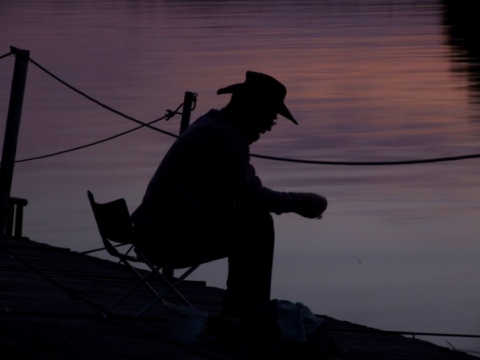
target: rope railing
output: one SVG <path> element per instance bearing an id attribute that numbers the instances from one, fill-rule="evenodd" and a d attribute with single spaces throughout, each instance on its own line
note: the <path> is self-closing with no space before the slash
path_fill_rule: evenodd
<path id="1" fill-rule="evenodd" d="M 184 105 L 184 103 L 181 104 L 174 110 L 167 109 L 165 115 L 159 118 L 149 122 L 143 122 L 112 107 L 96 99 L 68 83 L 47 69 L 31 58 L 29 58 L 29 61 L 41 70 L 71 90 L 82 96 L 101 107 L 106 109 L 126 119 L 139 124 L 138 126 L 128 130 L 108 137 L 103 139 L 86 144 L 71 148 L 55 152 L 49 154 L 36 156 L 28 158 L 16 160 L 15 162 L 18 163 L 42 159 L 59 155 L 90 147 L 96 145 L 115 139 L 128 134 L 145 127 L 149 128 L 170 136 L 177 137 L 177 135 L 154 127 L 152 125 L 161 120 L 169 120 L 176 115 L 180 115 L 183 113 L 179 111 Z M 194 100 L 191 111 L 195 110 L 196 104 L 196 94 L 194 94 Z M 12 54 L 13 53 L 6 53 L 2 58 Z"/>
<path id="2" fill-rule="evenodd" d="M 29 61 L 41 70 L 71 90 L 100 106 L 122 117 L 139 125 L 135 128 L 104 139 L 69 149 L 60 151 L 45 155 L 18 160 L 15 162 L 23 162 L 41 159 L 58 155 L 70 152 L 92 146 L 114 139 L 132 132 L 141 128 L 145 127 L 168 136 L 183 140 L 192 141 L 181 136 L 152 126 L 156 122 L 165 118 L 167 119 L 173 115 L 177 114 L 182 104 L 174 111 L 167 110 L 167 115 L 163 117 L 150 122 L 143 122 L 116 109 L 94 98 L 70 84 L 41 65 L 30 57 Z M 447 162 L 474 159 L 480 158 L 480 153 L 432 158 L 392 161 L 339 161 L 317 160 L 312 160 L 284 157 L 272 156 L 254 153 L 248 153 L 251 157 L 275 161 L 315 165 L 361 166 L 385 166 L 408 165 Z M 199 145 L 207 146 L 216 148 L 220 150 L 229 151 L 206 143 L 196 142 Z M 8 53 L 0 57 L 2 58 L 12 54 Z M 194 103 L 193 110 L 196 103 Z"/>
<path id="3" fill-rule="evenodd" d="M 11 51 L 5 54 L 0 56 L 0 60 L 9 56 L 13 54 L 12 53 Z"/>
<path id="4" fill-rule="evenodd" d="M 176 114 L 181 114 L 177 111 L 184 106 L 182 102 L 175 111 L 167 110 L 167 114 L 164 116 L 147 123 L 144 125 L 140 125 L 131 129 L 103 139 L 86 144 L 68 149 L 44 155 L 38 156 L 18 160 L 14 161 L 17 163 L 30 161 L 42 159 L 59 155 L 79 150 L 100 144 L 115 139 L 133 132 L 142 128 L 148 125 L 151 125 L 157 122 L 165 119 L 167 121 Z"/>
<path id="5" fill-rule="evenodd" d="M 410 160 L 390 161 L 372 161 L 364 162 L 342 161 L 333 161 L 311 160 L 297 159 L 293 158 L 277 157 L 255 154 L 251 153 L 250 156 L 264 159 L 271 160 L 286 162 L 307 164 L 324 165 L 331 165 L 354 166 L 381 166 L 404 165 L 422 164 L 443 162 L 447 162 L 463 160 L 480 158 L 480 154 L 472 154 L 455 156 L 434 158 Z"/>
<path id="6" fill-rule="evenodd" d="M 94 103 L 124 118 L 134 122 L 140 125 L 149 127 L 149 125 L 137 119 L 111 107 L 104 103 L 96 99 L 68 83 L 42 66 L 30 57 L 29 61 L 41 70 L 71 90 L 84 97 Z"/>

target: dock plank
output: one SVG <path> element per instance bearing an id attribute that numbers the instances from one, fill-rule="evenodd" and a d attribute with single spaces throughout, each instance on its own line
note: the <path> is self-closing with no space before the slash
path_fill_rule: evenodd
<path id="1" fill-rule="evenodd" d="M 126 359 L 170 359 L 174 360 L 197 359 L 240 359 L 257 358 L 247 348 L 220 341 L 207 341 L 190 344 L 177 342 L 169 338 L 166 309 L 159 304 L 153 307 L 140 318 L 135 319 L 131 316 L 153 296 L 145 289 L 141 289 L 115 309 L 115 316 L 105 316 L 103 310 L 134 283 L 135 279 L 125 267 L 114 262 L 85 255 L 69 250 L 28 241 L 8 241 L 0 245 L 0 349 L 1 359 Z M 349 352 L 342 359 L 349 360 L 377 359 L 462 360 L 473 360 L 478 358 L 465 353 L 438 346 L 425 341 L 379 331 L 323 315 L 330 328 L 332 338 Z M 200 281 L 182 283 L 181 290 L 196 307 L 206 310 L 213 314 L 219 311 L 224 290 L 208 286 Z M 167 300 L 175 301 L 173 297 Z"/>

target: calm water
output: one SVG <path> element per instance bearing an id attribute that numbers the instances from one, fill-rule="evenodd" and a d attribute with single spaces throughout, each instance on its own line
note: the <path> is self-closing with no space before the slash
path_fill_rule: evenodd
<path id="1" fill-rule="evenodd" d="M 480 131 L 479 50 L 472 38 L 475 28 L 464 13 L 440 1 L 272 1 L 29 1 L 3 0 L 0 13 L 0 55 L 9 51 L 10 44 L 31 51 L 31 58 L 83 91 L 117 109 L 144 121 L 155 119 L 182 102 L 185 90 L 199 93 L 193 118 L 227 103 L 227 97 L 214 95 L 218 88 L 243 80 L 246 69 L 268 72 L 288 86 L 287 104 L 301 124 L 297 127 L 283 120 L 251 150 L 258 154 L 314 160 L 345 161 L 410 160 L 478 153 Z M 479 286 L 480 176 L 479 160 L 389 167 L 308 165 L 253 159 L 264 184 L 280 190 L 313 191 L 326 195 L 331 204 L 322 221 L 307 220 L 291 214 L 276 217 L 277 240 L 272 296 L 305 303 L 316 312 L 389 330 L 480 334 Z M 101 202 L 125 196 L 132 211 L 138 204 L 150 177 L 173 138 L 145 129 L 101 145 L 47 159 L 17 163 L 12 194 L 29 199 L 23 232 L 32 239 L 81 251 L 101 245 L 86 197 L 86 189 L 92 190 Z M 71 148 L 107 137 L 136 126 L 75 94 L 30 64 L 17 156 L 18 160 Z M 2 130 L 6 116 L 14 58 L 0 60 L 0 109 Z M 196 274 L 210 285 L 224 287 L 227 263 L 220 261 L 205 266 Z M 432 341 L 462 349 L 480 351 L 480 340 L 427 338 Z M 158 125 L 161 129 L 178 132 L 178 117 Z"/>

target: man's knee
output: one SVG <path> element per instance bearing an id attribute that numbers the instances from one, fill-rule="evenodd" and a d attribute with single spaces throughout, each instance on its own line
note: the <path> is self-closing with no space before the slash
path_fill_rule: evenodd
<path id="1" fill-rule="evenodd" d="M 248 214 L 243 214 L 237 223 L 236 228 L 236 236 L 238 236 L 238 241 L 243 247 L 248 244 L 253 248 L 258 248 L 260 247 L 273 249 L 275 236 L 274 233 L 274 222 L 270 213 L 266 212 L 251 212 Z"/>

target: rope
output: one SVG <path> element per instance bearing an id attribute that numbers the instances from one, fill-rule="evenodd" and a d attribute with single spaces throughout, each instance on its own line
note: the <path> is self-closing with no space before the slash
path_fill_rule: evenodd
<path id="1" fill-rule="evenodd" d="M 141 125 L 131 129 L 109 137 L 90 143 L 64 150 L 44 155 L 22 159 L 14 161 L 16 163 L 25 162 L 29 161 L 42 159 L 47 158 L 74 151 L 86 148 L 106 142 L 122 136 L 128 134 L 159 121 L 165 119 L 168 121 L 170 118 L 179 113 L 178 111 L 183 105 L 182 103 L 175 111 L 167 110 L 167 114 L 160 118 L 154 120 L 144 125 Z"/>
<path id="2" fill-rule="evenodd" d="M 480 158 L 480 154 L 472 154 L 434 158 L 408 160 L 394 161 L 382 161 L 374 162 L 370 161 L 366 162 L 341 161 L 307 160 L 294 158 L 278 157 L 252 153 L 248 154 L 252 157 L 276 161 L 316 165 L 360 166 L 386 166 L 407 165 L 446 162 Z M 97 100 L 71 85 L 66 82 L 39 64 L 31 58 L 28 60 L 41 70 L 61 83 L 73 91 L 102 107 L 120 116 L 141 125 L 135 129 L 146 127 L 150 129 L 175 138 L 184 140 L 193 141 L 167 131 L 151 126 L 153 122 L 149 123 L 145 123 L 131 116 L 125 114 Z M 56 155 L 80 149 L 100 143 L 118 137 L 134 130 L 131 130 L 100 141 L 70 149 L 47 155 L 20 160 L 18 162 L 33 160 Z M 226 150 L 206 143 L 196 142 L 197 144 L 212 147 L 221 150 Z"/>
<path id="3" fill-rule="evenodd" d="M 8 56 L 12 55 L 12 52 L 9 52 L 5 54 L 1 56 L 0 55 L 0 60 L 7 57 Z"/>
<path id="4" fill-rule="evenodd" d="M 141 128 L 146 127 L 160 132 L 167 135 L 177 137 L 175 134 L 150 126 L 154 123 L 164 119 L 168 121 L 177 114 L 182 114 L 178 111 L 184 104 L 179 105 L 176 110 L 172 111 L 167 109 L 167 114 L 162 117 L 147 123 L 141 121 L 135 118 L 117 110 L 92 97 L 63 80 L 39 64 L 30 57 L 29 61 L 50 76 L 68 88 L 98 105 L 122 117 L 139 124 L 139 126 L 121 133 L 90 143 L 76 147 L 48 154 L 19 160 L 16 160 L 17 163 L 47 158 L 66 153 L 71 152 L 93 146 L 119 137 L 135 131 Z M 196 108 L 196 101 L 193 101 L 191 112 Z M 7 54 L 3 56 L 10 55 L 11 54 Z M 196 93 L 195 98 L 196 100 Z"/>
<path id="5" fill-rule="evenodd" d="M 419 164 L 456 161 L 470 159 L 480 158 L 480 154 L 473 154 L 456 156 L 436 158 L 411 160 L 393 161 L 365 162 L 337 161 L 306 160 L 292 158 L 277 157 L 255 154 L 251 153 L 250 156 L 265 159 L 286 162 L 309 164 L 324 165 L 370 166 L 380 166 L 403 165 Z"/>
<path id="6" fill-rule="evenodd" d="M 90 96 L 84 92 L 69 84 L 39 64 L 31 58 L 28 60 L 41 70 L 61 83 L 68 88 L 80 95 L 102 107 L 124 118 L 134 122 L 140 125 L 148 127 L 153 129 L 157 129 L 150 125 L 139 120 L 122 112 L 117 110 L 94 98 Z"/>

